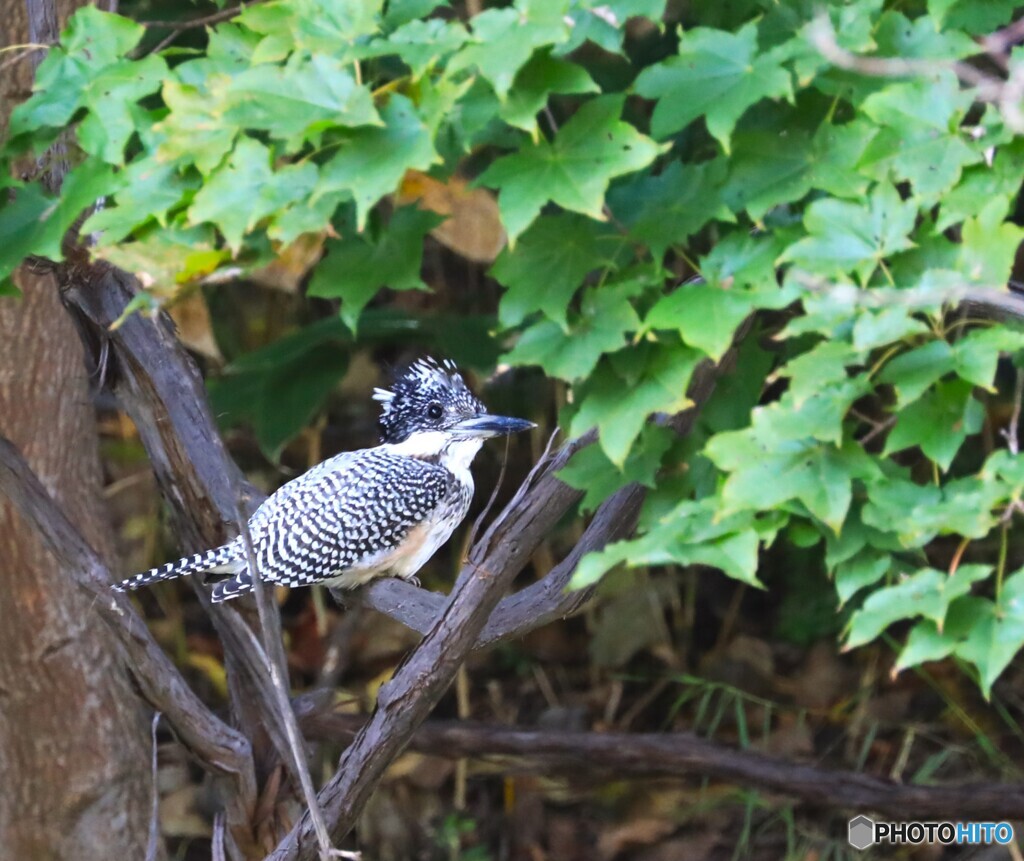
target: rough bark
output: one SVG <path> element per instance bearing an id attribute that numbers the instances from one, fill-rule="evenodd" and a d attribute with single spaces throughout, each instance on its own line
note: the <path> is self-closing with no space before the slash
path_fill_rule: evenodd
<path id="1" fill-rule="evenodd" d="M 21 860 L 140 858 L 146 853 L 150 790 L 148 721 L 108 629 L 94 623 L 87 596 L 72 586 L 65 572 L 10 504 L 0 500 L 0 723 L 0 773 L 5 778 L 0 798 L 0 855 Z M 100 552 L 110 552 L 112 540 L 102 514 L 97 435 L 80 342 L 60 303 L 52 277 L 23 273 L 18 280 L 24 299 L 0 299 L 0 433 L 14 441 L 78 528 Z M 0 72 L 0 104 L 10 106 L 27 91 L 33 66 L 27 59 Z M 15 2 L 0 25 L 0 44 L 20 44 L 31 39 L 25 7 Z M 73 3 L 58 5 L 61 22 Z"/>

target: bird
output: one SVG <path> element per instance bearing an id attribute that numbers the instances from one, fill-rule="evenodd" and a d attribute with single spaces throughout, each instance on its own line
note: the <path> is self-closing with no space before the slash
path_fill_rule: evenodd
<path id="1" fill-rule="evenodd" d="M 343 590 L 354 589 L 380 576 L 395 576 L 418 584 L 416 574 L 466 517 L 475 488 L 470 465 L 486 439 L 528 430 L 536 425 L 528 420 L 488 414 L 485 405 L 470 391 L 453 361 L 419 358 L 396 377 L 390 389 L 375 388 L 373 398 L 381 404 L 379 446 L 334 455 L 279 488 L 250 517 L 248 525 L 261 581 L 295 588 L 317 584 Z M 112 587 L 120 592 L 162 581 L 195 574 L 226 575 L 212 589 L 212 601 L 221 602 L 247 594 L 254 588 L 244 541 L 240 536 L 219 547 L 162 565 L 124 580 Z"/>

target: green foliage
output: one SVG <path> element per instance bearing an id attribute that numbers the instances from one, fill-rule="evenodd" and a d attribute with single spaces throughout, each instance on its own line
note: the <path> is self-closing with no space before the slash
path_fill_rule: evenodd
<path id="1" fill-rule="evenodd" d="M 977 52 L 976 37 L 1008 22 L 1016 5 L 990 0 L 933 0 L 885 9 L 879 0 L 828 3 L 825 19 L 803 0 L 686 5 L 682 22 L 662 0 L 520 0 L 466 19 L 459 7 L 427 0 L 270 0 L 210 30 L 202 50 L 141 54 L 142 26 L 88 6 L 78 12 L 38 70 L 33 93 L 13 114 L 3 159 L 41 153 L 68 127 L 74 167 L 56 198 L 36 184 L 8 184 L 0 211 L 0 278 L 29 253 L 57 258 L 65 231 L 101 196 L 106 202 L 84 225 L 102 255 L 169 288 L 224 269 L 255 270 L 300 237 L 326 241 L 309 293 L 338 302 L 340 314 L 234 363 L 213 389 L 215 402 L 228 421 L 250 421 L 263 448 L 273 454 L 315 414 L 344 371 L 353 339 L 413 338 L 482 367 L 497 361 L 538 366 L 570 387 L 560 421 L 574 436 L 597 429 L 599 443 L 578 453 L 562 473 L 589 509 L 634 480 L 650 488 L 637 537 L 583 559 L 575 585 L 592 584 L 614 565 L 705 565 L 757 586 L 761 550 L 776 540 L 820 556 L 848 621 L 849 647 L 908 630 L 899 667 L 954 656 L 973 672 L 985 693 L 1024 643 L 1024 573 L 1006 574 L 1004 556 L 984 558 L 1020 512 L 1024 469 L 993 432 L 1009 414 L 995 387 L 1005 357 L 1024 348 L 1020 331 L 952 311 L 966 290 L 1004 291 L 1024 232 L 1013 219 L 1024 156 L 1018 111 L 959 79 L 950 63 Z M 400 195 L 410 171 L 425 172 L 442 188 L 463 176 L 495 195 L 508 243 L 488 273 L 502 288 L 496 319 L 410 320 L 379 306 L 381 291 L 423 290 L 423 242 L 450 211 Z M 656 419 L 689 406 L 687 387 L 700 363 L 722 358 L 753 315 L 735 374 L 722 383 L 684 444 Z M 913 74 L 869 77 L 827 59 L 841 52 L 919 60 Z M 972 564 L 955 565 L 947 547 L 972 543 Z M 1007 59 L 1019 76 L 1019 51 Z"/>

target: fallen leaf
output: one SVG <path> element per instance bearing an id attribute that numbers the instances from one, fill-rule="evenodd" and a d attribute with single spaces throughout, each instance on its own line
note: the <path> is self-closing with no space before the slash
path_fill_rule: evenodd
<path id="1" fill-rule="evenodd" d="M 276 258 L 268 265 L 250 272 L 248 278 L 262 286 L 288 293 L 296 293 L 306 275 L 319 260 L 322 255 L 327 232 L 303 234 L 279 251 Z"/>
<path id="2" fill-rule="evenodd" d="M 598 839 L 598 856 L 606 861 L 610 861 L 626 850 L 653 845 L 676 830 L 677 824 L 669 819 L 645 817 L 633 820 L 603 832 Z"/>
<path id="3" fill-rule="evenodd" d="M 213 334 L 209 310 L 202 292 L 197 289 L 186 293 L 166 306 L 169 313 L 177 328 L 179 339 L 189 350 L 219 362 L 223 362 L 223 358 Z"/>
<path id="4" fill-rule="evenodd" d="M 490 191 L 482 188 L 470 188 L 468 182 L 460 177 L 454 177 L 446 183 L 439 181 L 420 171 L 411 170 L 406 173 L 396 197 L 396 203 L 400 205 L 418 200 L 421 208 L 449 217 L 441 224 L 430 231 L 431 235 L 441 243 L 468 260 L 480 263 L 492 263 L 505 246 L 507 239 L 501 220 L 496 199 Z"/>

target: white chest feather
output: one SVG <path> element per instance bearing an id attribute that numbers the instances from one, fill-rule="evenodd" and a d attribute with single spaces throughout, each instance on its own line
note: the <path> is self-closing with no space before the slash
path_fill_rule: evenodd
<path id="1" fill-rule="evenodd" d="M 438 432 L 423 432 L 413 435 L 403 443 L 387 445 L 390 454 L 434 460 L 451 473 L 455 480 L 447 496 L 427 517 L 408 532 L 398 547 L 375 555 L 350 568 L 332 581 L 331 585 L 343 588 L 353 588 L 385 574 L 411 579 L 448 539 L 467 514 L 474 492 L 474 484 L 470 467 L 483 442 L 478 439 L 453 441 L 449 436 Z"/>

